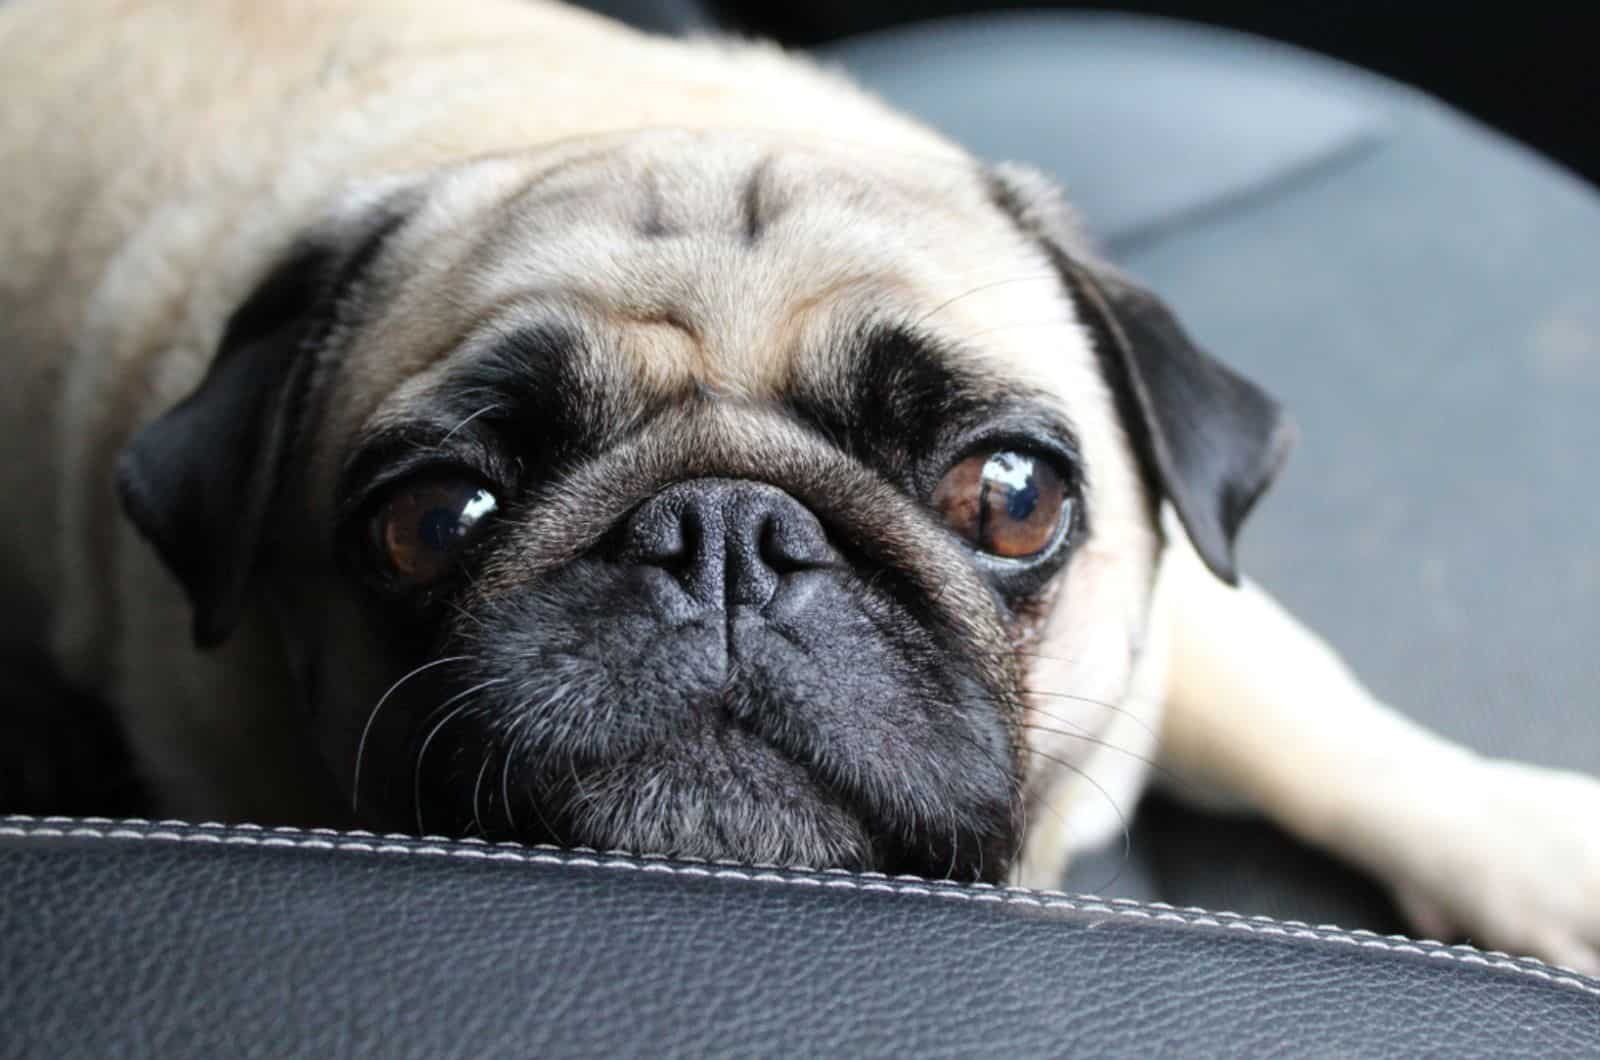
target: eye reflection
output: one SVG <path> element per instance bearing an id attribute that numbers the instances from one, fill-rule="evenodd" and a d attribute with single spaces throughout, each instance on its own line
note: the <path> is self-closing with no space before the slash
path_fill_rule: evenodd
<path id="1" fill-rule="evenodd" d="M 493 494 L 474 483 L 456 480 L 425 480 L 400 486 L 379 511 L 374 524 L 374 535 L 387 568 L 398 578 L 420 586 L 434 581 L 452 570 L 460 552 L 482 521 L 497 509 L 497 501 Z"/>
<path id="2" fill-rule="evenodd" d="M 951 528 L 980 551 L 1004 558 L 1027 559 L 1048 549 L 1070 508 L 1064 481 L 1049 462 L 1026 453 L 1006 450 L 976 453 L 955 465 L 937 486 L 932 502 Z"/>

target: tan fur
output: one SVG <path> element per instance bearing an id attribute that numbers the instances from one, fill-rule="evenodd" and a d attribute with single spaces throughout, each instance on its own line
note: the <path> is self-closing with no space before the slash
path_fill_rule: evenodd
<path id="1" fill-rule="evenodd" d="M 403 408 L 465 335 L 558 303 L 596 312 L 660 387 L 691 378 L 737 396 L 768 396 L 789 369 L 779 355 L 872 310 L 892 310 L 980 344 L 1016 378 L 1059 395 L 1084 434 L 1100 534 L 1075 566 L 1066 593 L 1088 602 L 1082 620 L 1053 622 L 1037 650 L 1083 669 L 1052 663 L 1041 681 L 1087 699 L 1120 699 L 1132 661 L 1123 633 L 1085 652 L 1094 606 L 1139 620 L 1155 544 L 1110 401 L 1049 265 L 989 207 L 965 153 L 828 74 L 762 45 L 662 42 L 559 6 L 508 0 L 449 5 L 384 1 L 81 4 L 70 11 L 24 0 L 0 11 L 0 92 L 18 104 L 0 110 L 1 243 L 25 249 L 6 258 L 0 303 L 16 386 L 0 430 L 24 429 L 41 462 L 4 471 L 11 494 L 56 499 L 18 538 L 0 529 L 0 549 L 32 558 L 31 585 L 52 587 L 52 645 L 74 678 L 129 705 L 135 741 L 182 812 L 230 815 L 279 809 L 281 783 L 308 749 L 251 712 L 237 690 L 254 686 L 265 703 L 288 693 L 267 634 L 237 637 L 213 657 L 187 647 L 187 603 L 120 515 L 109 487 L 109 465 L 132 429 L 194 388 L 229 312 L 289 234 L 422 173 L 453 170 L 447 190 L 407 232 L 417 264 L 348 356 L 319 451 L 334 455 L 356 430 Z M 727 225 L 737 183 L 764 164 L 763 206 L 776 233 L 758 258 L 680 259 L 682 243 L 641 244 L 634 233 L 647 178 L 683 227 Z M 330 497 L 336 454 L 317 468 L 311 495 Z M 1070 760 L 1082 752 L 1068 739 L 1046 750 Z"/>
<path id="2" fill-rule="evenodd" d="M 309 476 L 310 496 L 330 504 L 341 455 L 358 430 L 398 417 L 472 335 L 549 309 L 579 311 L 611 340 L 646 388 L 701 383 L 738 398 L 774 395 L 796 350 L 868 313 L 900 313 L 978 349 L 1007 376 L 1055 395 L 1081 434 L 1095 527 L 1028 643 L 1034 731 L 1033 808 L 1021 877 L 1052 884 L 1072 850 L 1107 837 L 1136 797 L 1170 697 L 1169 756 L 1276 812 L 1281 820 L 1445 905 L 1468 926 L 1500 928 L 1504 899 L 1463 900 L 1448 880 L 1399 855 L 1417 822 L 1389 806 L 1327 796 L 1340 763 L 1326 758 L 1302 775 L 1292 756 L 1342 713 L 1367 736 L 1401 730 L 1350 680 L 1305 698 L 1310 681 L 1285 659 L 1258 662 L 1243 648 L 1258 634 L 1282 642 L 1288 659 L 1332 669 L 1302 630 L 1253 590 L 1230 596 L 1179 543 L 1156 590 L 1161 542 L 1104 382 L 1050 264 L 990 207 L 965 152 L 831 75 L 764 45 L 655 40 L 583 13 L 531 0 L 16 0 L 0 6 L 0 396 L 0 447 L 28 458 L 0 462 L 0 550 L 12 568 L 0 591 L 37 609 L 26 615 L 74 679 L 122 704 L 134 743 L 178 814 L 303 819 L 324 803 L 304 765 L 317 751 L 271 708 L 294 694 L 269 618 L 259 613 L 216 655 L 190 648 L 188 604 L 120 512 L 112 489 L 111 462 L 134 429 L 193 389 L 216 347 L 226 317 L 294 234 L 426 174 L 449 174 L 399 248 L 408 265 L 340 365 Z M 737 224 L 738 185 L 759 168 L 766 239 L 755 255 L 684 254 L 682 242 L 640 240 L 642 222 L 709 231 Z M 1512 942 L 1580 964 L 1594 953 L 1551 924 L 1592 923 L 1555 901 L 1530 930 L 1502 932 Z M 1441 776 L 1456 758 L 1436 741 L 1410 740 L 1423 770 Z M 1165 663 L 1174 629 L 1176 668 L 1169 695 Z M 1570 789 L 1600 819 L 1594 788 Z M 1510 839 L 1478 847 L 1503 854 Z"/>

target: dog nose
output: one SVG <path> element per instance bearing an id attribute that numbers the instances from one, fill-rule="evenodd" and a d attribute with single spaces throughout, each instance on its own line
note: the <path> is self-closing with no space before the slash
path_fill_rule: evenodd
<path id="1" fill-rule="evenodd" d="M 763 606 L 774 597 L 786 576 L 798 571 L 833 565 L 839 558 L 818 518 L 796 498 L 772 485 L 746 480 L 700 479 L 678 483 L 659 492 L 634 511 L 623 528 L 622 555 L 626 561 L 667 570 L 687 594 L 703 604 L 730 608 L 737 604 Z"/>

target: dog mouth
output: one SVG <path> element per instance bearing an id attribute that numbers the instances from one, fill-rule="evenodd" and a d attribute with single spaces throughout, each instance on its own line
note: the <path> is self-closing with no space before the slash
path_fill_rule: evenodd
<path id="1" fill-rule="evenodd" d="M 714 861 L 998 881 L 1008 866 L 1015 811 L 1004 736 L 965 731 L 944 747 L 912 723 L 912 714 L 949 723 L 956 710 L 918 695 L 882 695 L 878 702 L 806 694 L 773 679 L 795 662 L 792 648 L 751 653 L 748 671 L 696 692 L 650 685 L 634 690 L 614 666 L 595 670 L 604 680 L 586 687 L 571 671 L 553 686 L 530 688 L 508 676 L 473 680 L 471 673 L 440 681 L 408 706 L 410 735 L 368 762 L 361 807 L 372 825 L 430 834 Z M 681 645 L 665 637 L 653 649 L 682 659 Z M 530 663 L 529 672 L 549 673 L 549 660 Z"/>
<path id="2" fill-rule="evenodd" d="M 705 699 L 694 723 L 653 734 L 630 753 L 606 757 L 582 746 L 555 747 L 525 738 L 491 710 L 460 726 L 454 738 L 435 738 L 416 760 L 412 806 L 418 831 L 560 847 L 746 864 L 877 872 L 996 881 L 1003 875 L 1007 860 L 991 837 L 950 809 L 941 829 L 925 828 L 892 798 L 876 801 L 834 775 L 844 763 L 825 761 L 784 734 L 738 718 L 734 706 L 744 695 L 723 693 Z"/>
<path id="3" fill-rule="evenodd" d="M 545 769 L 527 788 L 529 808 L 555 807 L 555 820 L 539 820 L 540 828 L 552 826 L 561 845 L 668 854 L 678 857 L 779 865 L 865 869 L 881 864 L 885 852 L 877 848 L 868 814 L 818 779 L 811 768 L 761 736 L 737 726 L 706 726 L 701 732 L 669 739 L 634 758 L 576 767 L 560 777 Z"/>

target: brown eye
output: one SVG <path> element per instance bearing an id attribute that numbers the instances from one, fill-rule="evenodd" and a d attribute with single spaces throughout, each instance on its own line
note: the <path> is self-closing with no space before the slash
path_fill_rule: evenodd
<path id="1" fill-rule="evenodd" d="M 1064 480 L 1047 461 L 1014 450 L 978 453 L 953 466 L 934 491 L 933 503 L 950 527 L 980 551 L 1015 560 L 1033 557 L 1049 548 L 1069 507 Z"/>
<path id="2" fill-rule="evenodd" d="M 471 482 L 444 479 L 405 484 L 389 497 L 373 521 L 377 546 L 392 573 L 404 580 L 421 586 L 435 581 L 452 569 L 461 549 L 480 522 L 498 507 L 493 494 Z"/>

